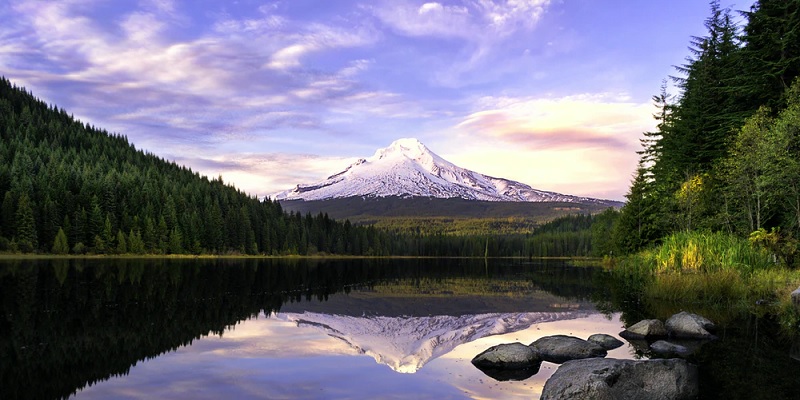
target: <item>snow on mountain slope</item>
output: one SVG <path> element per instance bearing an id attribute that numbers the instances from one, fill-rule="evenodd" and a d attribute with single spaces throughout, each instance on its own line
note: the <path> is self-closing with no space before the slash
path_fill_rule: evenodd
<path id="1" fill-rule="evenodd" d="M 456 166 L 429 150 L 424 144 L 413 138 L 404 138 L 394 142 L 388 147 L 377 150 L 372 157 L 361 159 L 339 172 L 318 183 L 306 185 L 298 185 L 293 189 L 274 194 L 270 197 L 276 200 L 320 200 L 360 196 L 375 197 L 425 197 L 448 198 L 459 197 L 470 200 L 531 202 L 595 202 L 599 200 L 583 197 L 579 197 L 539 190 L 519 182 L 488 176 Z"/>
<path id="2" fill-rule="evenodd" d="M 429 361 L 448 353 L 460 345 L 486 336 L 504 334 L 526 329 L 534 324 L 578 318 L 590 315 L 590 311 L 557 312 L 497 313 L 455 316 L 441 315 L 422 317 L 400 317 L 370 316 L 360 317 L 306 312 L 302 313 L 277 313 L 276 318 L 302 325 L 313 326 L 345 342 L 360 353 L 373 357 L 377 362 L 388 366 L 395 371 L 403 373 L 414 373 Z"/>

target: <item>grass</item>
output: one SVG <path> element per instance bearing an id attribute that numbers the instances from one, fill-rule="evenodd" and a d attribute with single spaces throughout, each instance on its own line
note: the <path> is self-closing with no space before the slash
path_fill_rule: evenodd
<path id="1" fill-rule="evenodd" d="M 762 314 L 766 313 L 776 315 L 784 326 L 797 327 L 800 320 L 800 312 L 792 305 L 790 293 L 800 285 L 800 270 L 790 269 L 778 263 L 770 252 L 743 239 L 720 233 L 694 232 L 683 232 L 670 236 L 659 246 L 625 258 L 611 268 L 618 278 L 626 280 L 626 289 L 639 292 L 646 304 L 670 303 L 679 306 L 707 308 L 726 308 Z"/>

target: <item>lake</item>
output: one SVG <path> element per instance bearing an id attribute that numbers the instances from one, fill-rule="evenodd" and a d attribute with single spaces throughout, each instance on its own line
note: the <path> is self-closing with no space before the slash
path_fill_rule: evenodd
<path id="1" fill-rule="evenodd" d="M 617 335 L 627 325 L 644 318 L 665 318 L 679 309 L 669 305 L 640 305 L 598 268 L 573 266 L 561 261 L 432 259 L 329 260 L 221 259 L 0 260 L 0 399 L 32 398 L 121 399 L 149 398 L 192 399 L 246 398 L 293 399 L 429 398 L 434 399 L 488 398 L 537 398 L 546 380 L 559 366 L 544 361 L 536 375 L 499 381 L 475 368 L 469 360 L 490 346 L 517 341 L 526 344 L 546 335 L 565 334 L 585 338 L 594 333 Z M 704 313 L 720 325 L 720 339 L 705 345 L 688 359 L 699 366 L 702 398 L 782 399 L 800 397 L 800 347 L 796 339 L 780 334 L 773 320 L 755 315 L 729 315 L 723 310 L 688 310 Z M 609 352 L 609 358 L 649 358 L 648 351 L 627 344 Z"/>

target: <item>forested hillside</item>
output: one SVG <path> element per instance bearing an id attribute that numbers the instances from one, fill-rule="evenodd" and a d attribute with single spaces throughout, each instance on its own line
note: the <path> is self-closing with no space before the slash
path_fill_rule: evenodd
<path id="1" fill-rule="evenodd" d="M 707 35 L 692 38 L 690 44 L 691 55 L 672 78 L 680 93 L 669 93 L 667 82 L 655 97 L 657 131 L 645 133 L 639 167 L 627 197 L 628 201 L 615 228 L 615 247 L 625 252 L 633 252 L 677 231 L 719 231 L 745 237 L 751 234 L 754 241 L 761 241 L 788 258 L 797 250 L 797 238 L 800 231 L 800 86 L 796 83 L 800 68 L 800 0 L 759 0 L 745 13 L 742 25 L 737 25 L 738 13 L 721 7 L 718 1 L 711 1 L 711 14 L 705 22 Z"/>
<path id="2" fill-rule="evenodd" d="M 49 106 L 3 78 L 0 83 L 0 197 L 3 206 L 0 215 L 0 251 L 71 253 L 185 253 L 302 254 L 322 252 L 345 254 L 366 254 L 380 237 L 370 228 L 360 228 L 333 221 L 324 215 L 285 214 L 279 204 L 251 197 L 224 183 L 221 178 L 210 180 L 186 168 L 134 148 L 123 135 L 112 134 L 77 121 L 64 110 Z"/>

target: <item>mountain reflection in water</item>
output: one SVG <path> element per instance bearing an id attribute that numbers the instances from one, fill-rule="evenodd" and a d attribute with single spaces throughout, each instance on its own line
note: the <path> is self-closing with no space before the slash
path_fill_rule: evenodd
<path id="1" fill-rule="evenodd" d="M 472 366 L 469 359 L 492 345 L 519 341 L 526 344 L 549 334 L 566 334 L 585 338 L 594 333 L 618 334 L 625 320 L 665 316 L 612 300 L 614 288 L 598 270 L 553 263 L 498 260 L 424 259 L 380 260 L 62 259 L 0 261 L 0 398 L 192 398 L 535 398 L 557 366 L 544 362 L 536 375 L 522 381 L 498 382 Z M 800 392 L 800 384 L 793 374 L 798 362 L 789 357 L 791 345 L 774 334 L 773 324 L 752 316 L 724 321 L 719 341 L 708 344 L 692 360 L 700 365 L 703 398 L 779 398 Z M 610 358 L 632 358 L 647 356 L 626 345 L 609 353 Z M 614 312 L 598 313 L 594 303 Z"/>
<path id="2" fill-rule="evenodd" d="M 565 274 L 561 265 L 541 265 L 537 267 L 463 260 L 276 260 L 98 259 L 59 259 L 55 260 L 13 260 L 0 262 L 1 309 L 3 322 L 0 326 L 0 398 L 64 398 L 87 386 L 110 378 L 128 375 L 137 364 L 194 343 L 198 339 L 208 335 L 226 336 L 237 323 L 263 314 L 271 315 L 277 312 L 315 311 L 330 305 L 334 314 L 350 315 L 348 307 L 358 308 L 358 315 L 458 315 L 481 313 L 540 311 L 541 307 L 561 309 L 562 303 L 590 307 L 589 297 L 592 292 L 592 269 Z"/>
<path id="3" fill-rule="evenodd" d="M 414 373 L 431 360 L 448 353 L 458 346 L 488 336 L 510 333 L 525 329 L 537 323 L 550 322 L 588 316 L 588 310 L 574 312 L 546 312 L 507 314 L 487 314 L 454 316 L 442 315 L 422 317 L 386 317 L 382 316 L 360 317 L 313 313 L 293 314 L 278 314 L 278 318 L 293 322 L 299 326 L 306 325 L 316 327 L 330 336 L 341 340 L 361 354 L 369 355 L 379 363 L 389 366 L 392 370 L 403 373 Z"/>

